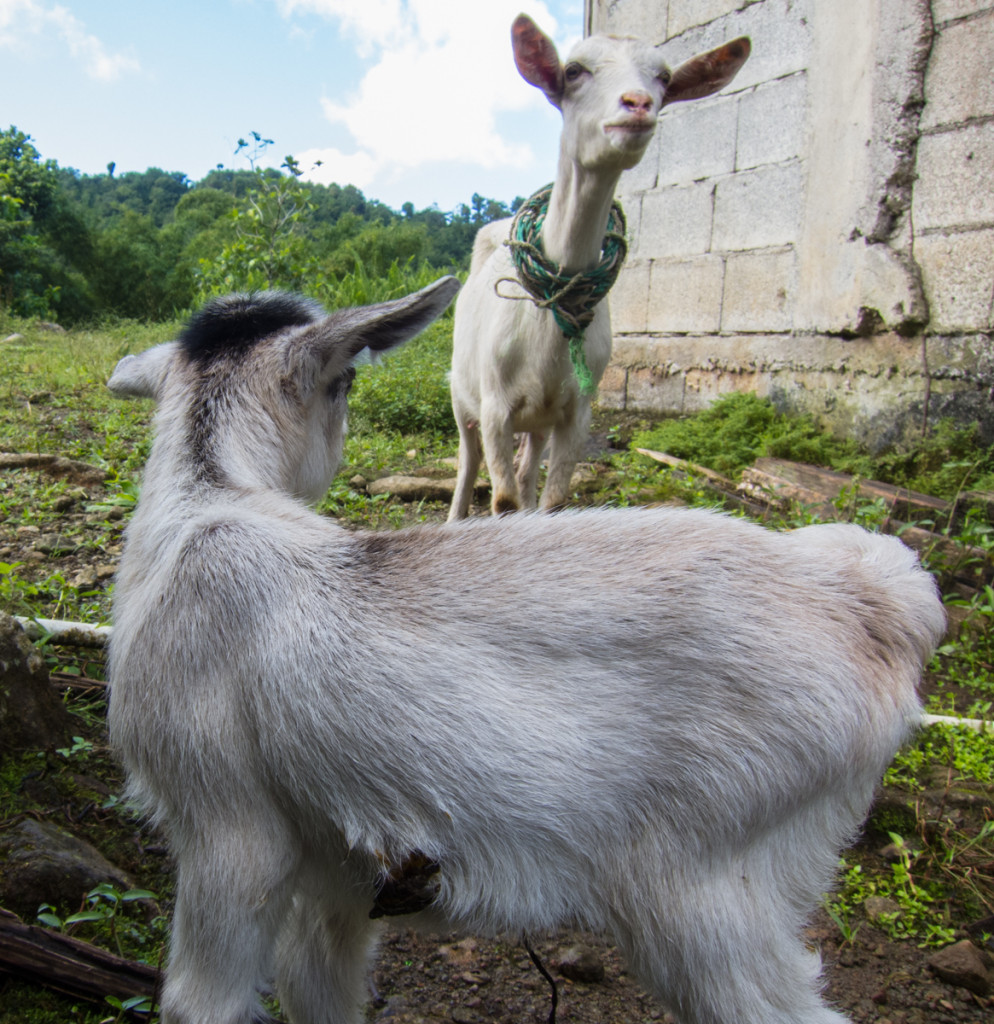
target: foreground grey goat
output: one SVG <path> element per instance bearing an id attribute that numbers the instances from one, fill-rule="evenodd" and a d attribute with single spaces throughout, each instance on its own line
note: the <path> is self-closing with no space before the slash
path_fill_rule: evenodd
<path id="1" fill-rule="evenodd" d="M 638 977 L 686 1024 L 825 1024 L 842 1021 L 817 995 L 818 962 L 799 938 L 806 917 L 831 881 L 838 851 L 858 830 L 882 771 L 920 715 L 915 684 L 944 623 L 934 584 L 900 542 L 846 525 L 778 533 L 720 514 L 671 508 L 528 514 L 377 534 L 348 532 L 305 506 L 327 488 L 341 457 L 353 361 L 406 340 L 443 310 L 458 286 L 447 278 L 404 300 L 326 315 L 305 300 L 272 294 L 215 301 L 176 340 L 120 362 L 110 389 L 157 399 L 156 437 L 117 578 L 111 663 L 110 735 L 127 768 L 130 791 L 166 830 L 178 867 L 177 900 L 163 1004 L 165 1024 L 246 1024 L 259 1014 L 257 990 L 271 979 L 293 1022 L 359 1022 L 380 913 L 419 910 L 404 921 L 434 928 L 517 934 L 572 925 L 611 932 Z"/>

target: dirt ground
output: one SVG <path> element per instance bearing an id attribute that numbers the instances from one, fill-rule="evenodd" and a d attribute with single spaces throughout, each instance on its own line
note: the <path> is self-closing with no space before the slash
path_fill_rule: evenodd
<path id="1" fill-rule="evenodd" d="M 368 1019 L 379 1024 L 477 1024 L 527 1024 L 550 1019 L 550 986 L 533 965 L 523 945 L 514 937 L 495 942 L 463 936 L 419 936 L 403 927 L 403 919 L 396 918 L 383 943 L 373 977 L 376 994 L 368 1009 Z M 820 911 L 807 932 L 808 945 L 821 953 L 825 967 L 826 995 L 830 1002 L 858 1024 L 946 1024 L 993 1024 L 994 999 L 942 982 L 927 964 L 933 950 L 918 949 L 912 942 L 893 942 L 864 919 L 850 941 L 844 941 L 838 926 Z M 564 933 L 549 937 L 531 936 L 534 948 L 555 979 L 559 999 L 558 1024 L 641 1024 L 672 1019 L 634 980 L 612 946 L 603 938 L 585 934 Z M 92 572 L 97 586 L 104 585 L 105 567 L 114 563 L 121 547 L 114 540 L 116 511 L 110 510 L 100 523 L 100 547 L 82 547 L 67 553 L 46 554 L 38 549 L 39 530 L 0 524 L 0 561 L 21 561 L 36 568 L 38 579 L 58 568 L 68 580 Z M 64 509 L 64 529 L 68 535 L 94 520 L 81 501 Z M 862 855 L 876 857 L 880 841 L 867 839 Z"/>
<path id="2" fill-rule="evenodd" d="M 492 942 L 456 936 L 420 936 L 410 931 L 393 931 L 383 944 L 374 976 L 377 995 L 368 1017 L 379 1024 L 531 1024 L 546 1024 L 551 1007 L 550 986 L 533 965 L 524 947 L 518 942 Z M 994 1018 L 994 1000 L 941 982 L 926 965 L 930 953 L 907 943 L 892 942 L 867 923 L 859 929 L 852 943 L 842 943 L 837 926 L 820 912 L 806 933 L 809 946 L 820 951 L 824 962 L 825 994 L 831 1004 L 859 1024 L 989 1024 Z M 556 1020 L 561 1024 L 642 1024 L 674 1020 L 631 977 L 614 948 L 603 938 L 581 933 L 563 933 L 532 944 L 554 979 L 559 993 Z M 574 981 L 562 975 L 571 968 L 578 945 L 596 965 L 603 967 L 603 981 Z"/>

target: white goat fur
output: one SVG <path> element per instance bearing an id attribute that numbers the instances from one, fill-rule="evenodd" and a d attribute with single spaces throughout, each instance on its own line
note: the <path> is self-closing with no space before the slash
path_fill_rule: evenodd
<path id="1" fill-rule="evenodd" d="M 467 516 L 484 451 L 492 483 L 492 510 L 496 513 L 536 507 L 540 460 L 547 440 L 551 437 L 548 472 L 542 495 L 542 508 L 557 508 L 569 500 L 572 472 L 588 435 L 592 396 L 579 392 L 566 341 L 550 309 L 537 307 L 514 282 L 515 268 L 506 245 L 511 220 L 489 224 L 477 233 L 468 281 L 457 301 L 451 379 L 452 404 L 460 435 L 459 470 L 449 519 Z M 511 30 L 515 59 L 521 74 L 563 112 L 558 169 L 541 234 L 544 254 L 572 274 L 598 265 L 615 188 L 622 171 L 636 165 L 648 147 L 660 108 L 667 103 L 710 95 L 730 82 L 749 55 L 749 40 L 743 38 L 688 60 L 671 74 L 658 49 L 636 39 L 593 36 L 578 43 L 562 66 L 554 46 L 526 15 L 520 15 Z M 584 335 L 585 360 L 596 384 L 610 360 L 612 340 L 608 303 L 601 300 Z M 513 433 L 525 433 L 515 470 Z"/>
<path id="2" fill-rule="evenodd" d="M 156 437 L 117 577 L 111 657 L 110 736 L 127 769 L 130 791 L 163 826 L 178 865 L 177 899 L 163 1004 L 164 1024 L 248 1024 L 258 1011 L 257 989 L 273 977 L 283 1007 L 296 1024 L 357 1024 L 367 992 L 367 972 L 379 925 L 368 916 L 385 870 L 419 851 L 440 864 L 438 899 L 411 924 L 492 935 L 575 926 L 611 932 L 638 977 L 686 1024 L 828 1024 L 845 1020 L 819 999 L 817 958 L 806 951 L 799 932 L 832 878 L 838 851 L 857 832 L 882 772 L 920 714 L 915 685 L 944 622 L 933 582 L 899 541 L 840 524 L 779 533 L 715 513 L 669 508 L 522 514 L 377 534 L 347 531 L 302 504 L 328 487 L 343 448 L 349 366 L 365 347 L 386 349 L 439 313 L 456 287 L 447 278 L 405 301 L 324 316 L 302 301 L 273 295 L 214 303 L 179 340 L 123 360 L 109 382 L 112 391 L 157 399 Z M 252 312 L 269 302 L 278 310 L 267 319 Z"/>

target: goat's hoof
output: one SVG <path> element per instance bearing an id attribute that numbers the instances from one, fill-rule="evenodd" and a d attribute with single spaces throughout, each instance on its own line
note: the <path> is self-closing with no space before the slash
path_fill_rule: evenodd
<path id="1" fill-rule="evenodd" d="M 497 516 L 519 511 L 519 504 L 514 498 L 501 496 L 494 499 L 492 507 L 493 514 Z"/>

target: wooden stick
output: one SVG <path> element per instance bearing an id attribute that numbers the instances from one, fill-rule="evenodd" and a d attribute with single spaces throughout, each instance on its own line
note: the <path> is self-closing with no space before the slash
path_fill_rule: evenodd
<path id="1" fill-rule="evenodd" d="M 107 995 L 123 1000 L 140 995 L 154 1001 L 157 994 L 160 978 L 160 972 L 149 965 L 119 957 L 96 946 L 46 928 L 25 924 L 10 911 L 0 908 L 0 971 L 69 996 L 105 1005 Z"/>

